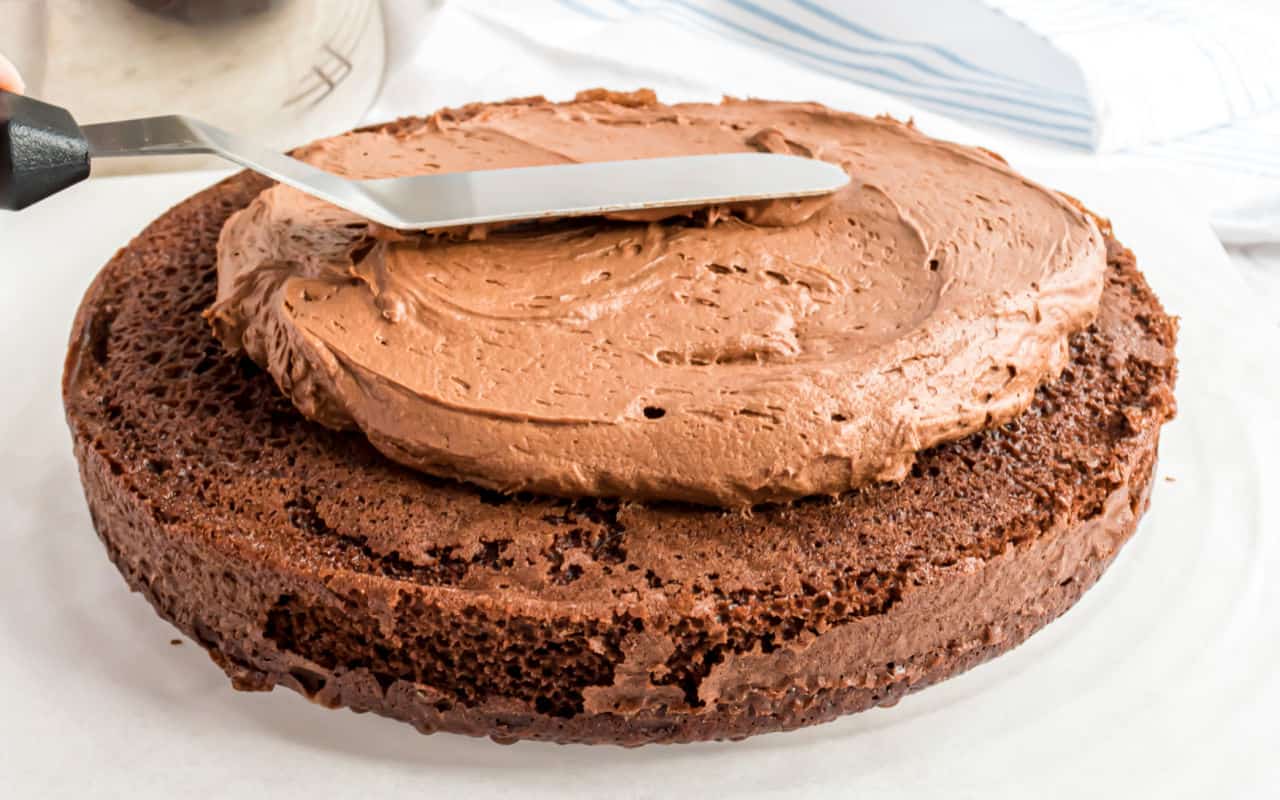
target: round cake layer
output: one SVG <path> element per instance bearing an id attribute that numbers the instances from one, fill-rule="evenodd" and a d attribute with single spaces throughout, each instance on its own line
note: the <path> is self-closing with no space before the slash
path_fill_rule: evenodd
<path id="1" fill-rule="evenodd" d="M 1067 338 L 1094 319 L 1105 270 L 1105 243 L 1093 220 L 1067 198 L 1029 180 L 987 151 L 938 140 L 887 117 L 872 118 L 806 103 L 727 99 L 719 104 L 660 104 L 650 91 L 620 94 L 596 90 L 562 104 L 538 98 L 444 110 L 413 125 L 344 134 L 303 147 L 299 156 L 334 173 L 371 178 L 635 158 L 760 151 L 825 160 L 849 173 L 849 184 L 829 196 L 698 210 L 658 221 L 671 210 L 640 212 L 647 221 L 593 217 L 504 227 L 478 226 L 450 235 L 388 231 L 287 186 L 273 186 L 227 222 L 218 245 L 218 300 L 209 313 L 219 339 L 266 368 L 304 414 L 331 427 L 359 427 L 386 456 L 423 471 L 508 492 L 688 501 L 729 508 L 840 492 L 907 474 L 918 451 L 1009 419 L 1026 409 L 1037 386 L 1056 377 L 1067 360 Z"/>
<path id="2" fill-rule="evenodd" d="M 155 222 L 106 266 L 86 295 L 75 324 L 64 379 L 64 399 L 94 525 L 119 569 L 164 617 L 205 646 L 240 689 L 291 687 L 321 702 L 394 716 L 420 728 L 491 736 L 625 744 L 731 738 L 818 722 L 896 699 L 1008 649 L 1067 609 L 1100 574 L 1133 531 L 1146 502 L 1160 425 L 1173 415 L 1175 325 L 1152 295 L 1126 250 L 1109 238 L 1109 263 L 1099 318 L 1071 341 L 1069 362 L 1059 380 L 1040 389 L 1029 411 L 1004 425 L 923 452 L 903 481 L 746 513 L 682 506 L 507 496 L 424 475 L 387 461 L 359 433 L 341 433 L 307 422 L 253 362 L 226 354 L 199 315 L 213 300 L 215 244 L 226 217 L 247 205 L 267 183 L 239 174 L 181 204 Z"/>

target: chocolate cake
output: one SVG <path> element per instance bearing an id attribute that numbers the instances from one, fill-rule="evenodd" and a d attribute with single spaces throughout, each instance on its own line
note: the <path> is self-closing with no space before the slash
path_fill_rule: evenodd
<path id="1" fill-rule="evenodd" d="M 430 460 L 403 453 L 350 413 L 352 398 L 318 382 L 288 382 L 291 372 L 265 358 L 266 370 L 233 348 L 250 323 L 224 318 L 218 243 L 232 214 L 253 208 L 270 182 L 241 173 L 176 206 L 115 256 L 90 287 L 74 325 L 64 378 L 64 400 L 93 522 L 114 563 L 161 615 L 205 647 L 239 689 L 293 688 L 318 702 L 400 718 L 422 731 L 627 745 L 732 738 L 805 725 L 884 704 L 999 655 L 1062 613 L 1093 584 L 1133 532 L 1147 502 L 1161 425 L 1174 415 L 1175 327 L 1106 223 L 1090 217 L 1078 240 L 1085 259 L 1098 236 L 1097 309 L 1057 315 L 1064 344 L 1056 363 L 1051 338 L 1029 367 L 1044 374 L 1029 387 L 1008 377 L 956 417 L 962 424 L 892 464 L 894 474 L 868 480 L 851 468 L 836 476 L 859 485 L 833 492 L 822 472 L 817 495 L 754 494 L 745 484 L 648 481 L 629 499 L 616 481 L 584 478 L 561 492 L 544 480 L 534 495 L 497 478 L 484 488 L 483 459 L 433 475 Z M 478 119 L 491 107 L 478 106 L 378 128 L 377 133 L 406 139 L 445 122 Z M 620 108 L 657 108 L 650 100 L 592 96 L 575 104 L 523 103 L 574 117 L 601 103 Z M 356 262 L 399 240 L 387 232 L 361 231 Z M 657 425 L 683 414 L 678 404 L 655 416 L 646 401 L 635 413 Z M 714 235 L 723 222 L 694 218 L 689 236 Z M 215 324 L 224 346 L 202 314 L 213 306 Z M 466 248 L 466 241 L 416 245 Z"/>

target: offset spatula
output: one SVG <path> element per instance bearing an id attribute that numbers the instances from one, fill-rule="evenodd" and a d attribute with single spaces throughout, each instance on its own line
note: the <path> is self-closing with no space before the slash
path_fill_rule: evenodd
<path id="1" fill-rule="evenodd" d="M 493 222 L 590 215 L 623 211 L 818 195 L 833 192 L 849 182 L 842 168 L 817 160 L 779 154 L 745 153 L 659 158 L 477 171 L 363 181 L 346 179 L 261 147 L 198 120 L 182 116 L 166 116 L 79 126 L 65 109 L 0 90 L 0 208 L 19 210 L 86 178 L 93 158 L 174 154 L 214 154 L 385 226 L 402 229 L 425 229 Z"/>

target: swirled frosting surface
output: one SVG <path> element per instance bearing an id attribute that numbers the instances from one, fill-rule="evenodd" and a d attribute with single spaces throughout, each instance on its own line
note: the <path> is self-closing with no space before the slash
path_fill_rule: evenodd
<path id="1" fill-rule="evenodd" d="M 1091 322 L 1097 308 L 1105 265 L 1104 243 L 1093 221 L 1066 198 L 1029 181 L 987 152 L 932 139 L 897 121 L 838 112 L 816 104 L 727 100 L 720 104 L 662 105 L 647 93 L 624 95 L 596 91 L 560 105 L 537 99 L 443 111 L 421 123 L 340 136 L 306 147 L 303 158 L 330 171 L 363 178 L 586 161 L 756 150 L 793 153 L 841 164 L 853 180 L 830 198 L 700 210 L 666 219 L 580 219 L 427 235 L 385 230 L 284 186 L 271 187 L 225 225 L 218 247 L 218 300 L 208 314 L 221 341 L 265 366 L 303 414 L 331 427 L 357 427 L 388 457 L 431 474 L 502 490 L 679 500 L 732 507 L 837 492 L 904 476 L 918 450 L 1009 419 L 1027 406 L 1037 385 L 1058 375 L 1067 358 L 1067 336 Z"/>

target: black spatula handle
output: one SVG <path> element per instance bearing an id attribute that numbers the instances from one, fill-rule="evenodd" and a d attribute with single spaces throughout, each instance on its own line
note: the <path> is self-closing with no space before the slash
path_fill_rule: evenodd
<path id="1" fill-rule="evenodd" d="M 23 96 L 0 90 L 0 209 L 19 210 L 86 178 L 90 173 L 88 144 L 80 128 L 69 112 L 62 108 Z"/>

